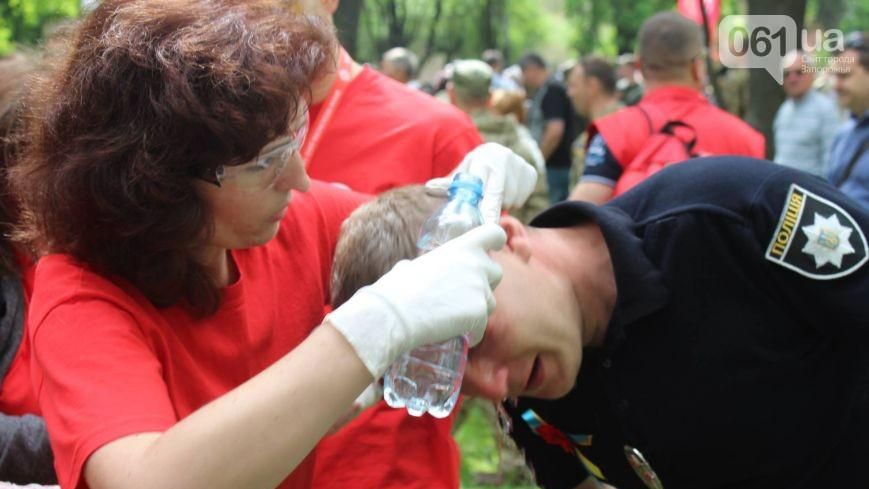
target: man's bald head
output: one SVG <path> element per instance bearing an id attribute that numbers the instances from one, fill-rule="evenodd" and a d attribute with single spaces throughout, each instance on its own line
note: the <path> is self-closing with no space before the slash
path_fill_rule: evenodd
<path id="1" fill-rule="evenodd" d="M 644 77 L 651 80 L 666 81 L 688 78 L 691 74 L 692 64 L 703 54 L 703 42 L 701 28 L 695 23 L 683 16 L 675 12 L 664 12 L 652 16 L 643 23 L 638 36 L 638 53 L 642 70 Z"/>

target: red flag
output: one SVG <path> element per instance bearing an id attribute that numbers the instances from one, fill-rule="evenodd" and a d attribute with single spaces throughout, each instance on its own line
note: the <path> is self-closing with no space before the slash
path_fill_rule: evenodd
<path id="1" fill-rule="evenodd" d="M 720 18 L 721 11 L 720 6 L 720 0 L 678 0 L 678 4 L 677 8 L 679 13 L 703 27 L 703 16 L 700 5 L 702 1 L 705 8 L 708 26 L 709 44 L 710 54 L 714 60 L 717 59 L 717 29 Z"/>
<path id="2" fill-rule="evenodd" d="M 700 2 L 702 1 L 705 7 L 708 23 L 714 32 L 720 19 L 720 0 L 679 0 L 677 8 L 680 13 L 686 17 L 694 21 L 700 25 L 703 25 L 703 18 L 700 6 Z"/>

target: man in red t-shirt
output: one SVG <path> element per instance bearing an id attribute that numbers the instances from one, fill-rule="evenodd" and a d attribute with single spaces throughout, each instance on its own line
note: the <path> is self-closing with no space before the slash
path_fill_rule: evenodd
<path id="1" fill-rule="evenodd" d="M 646 93 L 637 106 L 626 108 L 595 121 L 589 128 L 584 171 L 579 183 L 570 195 L 571 199 L 603 203 L 650 175 L 654 170 L 634 167 L 631 163 L 644 147 L 645 142 L 668 121 L 680 121 L 691 127 L 676 129 L 690 133 L 685 138 L 697 137 L 693 150 L 698 156 L 719 155 L 737 155 L 765 158 L 765 144 L 763 136 L 740 119 L 712 105 L 701 92 L 706 78 L 702 56 L 703 46 L 700 29 L 696 24 L 676 12 L 665 12 L 653 16 L 644 23 L 639 34 L 639 64 L 645 80 Z"/>
<path id="2" fill-rule="evenodd" d="M 448 175 L 469 151 L 484 142 L 469 117 L 457 109 L 426 94 L 395 81 L 367 66 L 358 65 L 339 45 L 336 55 L 339 68 L 314 90 L 310 112 L 311 128 L 302 151 L 308 174 L 314 179 L 343 184 L 358 192 L 377 193 L 406 184 L 423 183 L 432 178 Z M 307 12 L 322 15 L 331 21 L 331 15 L 338 6 L 338 0 L 304 0 Z"/>
<path id="3" fill-rule="evenodd" d="M 302 151 L 308 173 L 312 178 L 345 185 L 358 192 L 377 193 L 406 184 L 423 183 L 432 178 L 447 175 L 460 163 L 466 153 L 484 142 L 469 117 L 455 108 L 387 77 L 368 67 L 359 66 L 339 45 L 337 54 L 338 70 L 320 86 L 314 88 L 313 103 L 310 109 L 311 128 Z M 392 409 L 381 400 L 335 434 L 318 444 L 314 487 L 318 489 L 343 489 L 349 487 L 387 489 L 457 489 L 459 485 L 459 453 L 451 434 L 453 416 L 440 420 L 427 416 L 419 418 L 410 417 L 405 411 Z M 307 13 L 319 15 L 330 21 L 339 4 L 339 0 L 304 0 L 302 4 Z"/>

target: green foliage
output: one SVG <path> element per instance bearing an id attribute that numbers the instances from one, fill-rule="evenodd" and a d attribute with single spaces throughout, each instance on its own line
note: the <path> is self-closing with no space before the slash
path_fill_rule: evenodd
<path id="1" fill-rule="evenodd" d="M 542 53 L 549 61 L 556 62 L 581 54 L 594 53 L 609 56 L 635 50 L 638 31 L 643 21 L 655 13 L 676 8 L 676 0 L 544 0 L 366 0 L 359 19 L 358 42 L 354 52 L 360 60 L 377 62 L 382 52 L 391 47 L 402 45 L 411 48 L 423 61 L 435 54 L 441 55 L 447 60 L 460 57 L 478 57 L 484 49 L 494 47 L 502 50 L 509 61 L 513 61 L 526 51 L 533 50 Z M 808 4 L 807 20 L 848 31 L 869 25 L 869 0 L 806 0 Z M 747 0 L 721 0 L 721 16 L 748 13 Z"/>
<path id="2" fill-rule="evenodd" d="M 748 10 L 747 4 L 747 0 L 721 0 L 721 16 L 722 18 L 729 15 L 734 15 L 745 14 Z"/>
<path id="3" fill-rule="evenodd" d="M 557 34 L 552 28 L 557 22 L 543 9 L 537 0 L 517 0 L 509 2 L 508 12 L 509 22 L 507 33 L 508 44 L 502 48 L 506 55 L 515 58 L 521 56 L 525 51 L 540 50 L 547 44 L 553 44 L 553 37 L 557 38 Z"/>
<path id="4" fill-rule="evenodd" d="M 394 46 L 406 46 L 418 54 L 423 61 L 434 54 L 443 55 L 446 59 L 479 57 L 484 49 L 499 48 L 511 60 L 528 50 L 564 45 L 571 34 L 571 28 L 563 18 L 548 11 L 536 0 L 367 0 L 360 15 L 358 43 L 354 51 L 358 60 L 378 62 L 382 52 Z"/>
<path id="5" fill-rule="evenodd" d="M 846 33 L 860 30 L 864 31 L 869 30 L 869 0 L 853 0 L 845 2 L 845 10 L 838 27 Z"/>
<path id="6" fill-rule="evenodd" d="M 646 0 L 639 2 L 631 0 L 612 0 L 605 2 L 590 0 L 567 0 L 565 7 L 572 24 L 576 26 L 572 43 L 580 53 L 596 53 L 613 56 L 625 52 L 633 52 L 639 28 L 644 20 L 657 12 L 673 9 L 675 5 L 674 0 Z"/>
<path id="7" fill-rule="evenodd" d="M 473 474 L 482 473 L 495 473 L 498 469 L 498 461 L 496 441 L 494 431 L 484 412 L 477 405 L 466 405 L 466 416 L 454 436 L 461 449 L 461 476 L 463 482 L 470 483 L 473 479 Z"/>
<path id="8" fill-rule="evenodd" d="M 538 489 L 533 483 L 521 457 L 515 450 L 506 446 L 497 430 L 494 411 L 491 405 L 485 401 L 474 399 L 466 399 L 464 403 L 454 436 L 461 450 L 461 485 L 463 489 Z"/>
<path id="9" fill-rule="evenodd" d="M 51 22 L 63 19 L 77 17 L 80 9 L 79 0 L 0 0 L 0 55 L 6 55 L 14 49 L 15 44 L 37 44 L 45 34 L 45 29 Z"/>
<path id="10" fill-rule="evenodd" d="M 840 29 L 846 33 L 857 30 L 866 30 L 869 25 L 869 0 L 808 0 L 806 8 L 806 25 L 811 28 L 818 27 L 823 29 L 836 28 Z"/>

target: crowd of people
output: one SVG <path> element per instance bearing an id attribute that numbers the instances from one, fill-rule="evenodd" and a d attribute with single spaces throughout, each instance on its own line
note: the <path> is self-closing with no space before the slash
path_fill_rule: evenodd
<path id="1" fill-rule="evenodd" d="M 462 393 L 498 403 L 541 488 L 854 487 L 869 438 L 869 324 L 869 245 L 869 47 L 862 33 L 851 35 L 836 63 L 832 94 L 815 87 L 812 53 L 790 52 L 783 64 L 786 100 L 775 116 L 774 164 L 762 134 L 709 97 L 702 29 L 676 12 L 662 12 L 644 21 L 635 51 L 612 60 L 590 54 L 558 68 L 538 53 L 527 52 L 509 67 L 498 50 L 451 62 L 435 85 L 420 82 L 418 57 L 404 46 L 388 50 L 377 67 L 356 62 L 334 36 L 338 0 L 104 0 L 50 46 L 54 53 L 23 53 L 0 61 L 0 230 L 0 305 L 0 481 L 78 488 L 299 488 L 458 489 L 460 453 L 451 433 L 456 418 L 413 417 L 379 400 L 379 379 L 396 356 L 413 348 L 466 333 L 472 344 Z M 484 225 L 418 258 L 412 243 L 423 221 L 442 201 L 438 189 L 456 172 L 470 172 L 484 180 Z"/>
<path id="2" fill-rule="evenodd" d="M 734 88 L 724 91 L 721 102 L 715 102 L 706 68 L 702 34 L 692 22 L 678 14 L 661 14 L 648 21 L 639 36 L 637 54 L 626 53 L 613 60 L 590 54 L 561 64 L 556 71 L 537 53 L 527 52 L 514 65 L 504 68 L 503 56 L 496 50 L 486 50 L 478 61 L 485 62 L 491 70 L 477 69 L 480 78 L 488 77 L 492 94 L 512 92 L 525 98 L 525 109 L 514 116 L 521 130 L 530 131 L 544 160 L 550 205 L 570 198 L 602 203 L 637 183 L 636 164 L 650 165 L 649 161 L 635 161 L 652 135 L 671 128 L 686 147 L 686 156 L 736 154 L 765 159 L 768 147 L 761 134 L 742 120 L 747 115 L 742 97 L 731 93 L 746 93 L 747 79 L 733 74 Z M 868 188 L 861 174 L 865 135 L 857 129 L 869 109 L 866 34 L 858 31 L 849 35 L 844 47 L 829 66 L 818 67 L 814 53 L 798 50 L 787 53 L 782 64 L 786 99 L 777 112 L 773 128 L 773 161 L 824 178 L 869 208 L 869 199 L 860 189 Z M 405 57 L 405 65 L 414 67 L 393 78 L 434 94 L 454 79 L 457 66 L 472 60 L 455 60 L 443 70 L 442 83 L 424 84 L 415 77 L 419 69 L 417 57 L 406 48 L 396 48 L 384 54 L 383 67 L 389 66 L 388 58 L 400 51 Z M 497 113 L 499 107 L 488 101 L 488 113 Z M 858 173 L 846 171 L 852 158 Z M 682 159 L 678 154 L 654 165 Z M 531 163 L 537 156 L 522 155 Z M 640 178 L 647 168 L 639 168 Z"/>

